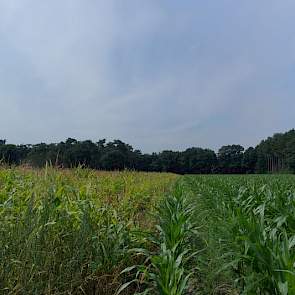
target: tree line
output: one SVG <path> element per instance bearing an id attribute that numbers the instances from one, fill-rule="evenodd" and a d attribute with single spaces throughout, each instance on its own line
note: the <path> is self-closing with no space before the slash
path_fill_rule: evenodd
<path id="1" fill-rule="evenodd" d="M 54 166 L 65 168 L 71 168 L 79 166 L 102 170 L 116 170 L 131 169 L 141 171 L 170 172 L 182 174 L 190 173 L 194 174 L 198 173 L 203 174 L 217 173 L 230 174 L 256 173 L 279 172 L 288 172 L 295 173 L 295 130 L 293 129 L 285 133 L 277 133 L 263 141 L 255 147 L 250 147 L 245 150 L 243 146 L 239 145 L 226 145 L 221 147 L 216 154 L 213 150 L 196 147 L 189 148 L 184 151 L 173 151 L 167 150 L 157 153 L 145 154 L 120 140 L 115 140 L 108 142 L 105 139 L 94 142 L 90 140 L 80 141 L 69 137 L 65 142 L 46 144 L 46 143 L 22 145 L 7 144 L 5 140 L 0 140 L 0 159 L 2 164 L 11 165 L 29 165 L 33 167 L 43 167 L 48 163 Z"/>

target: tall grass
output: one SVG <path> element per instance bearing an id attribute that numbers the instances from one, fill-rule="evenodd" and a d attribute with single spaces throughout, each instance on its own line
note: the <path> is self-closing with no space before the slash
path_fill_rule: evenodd
<path id="1" fill-rule="evenodd" d="M 146 218 L 152 212 L 155 205 L 169 189 L 176 176 L 169 174 L 151 174 L 130 172 L 110 173 L 79 169 L 62 171 L 47 168 L 42 170 L 0 169 L 0 294 L 113 294 L 121 283 L 119 273 L 133 260 L 129 250 L 140 245 L 133 237 L 133 231 L 146 230 L 153 225 L 153 220 L 147 224 Z"/>
<path id="2" fill-rule="evenodd" d="M 295 176 L 185 176 L 181 178 L 171 174 L 124 172 L 98 172 L 85 169 L 57 170 L 48 167 L 40 170 L 0 168 L 0 294 L 151 294 L 168 295 L 249 294 L 280 295 L 295 294 Z"/>

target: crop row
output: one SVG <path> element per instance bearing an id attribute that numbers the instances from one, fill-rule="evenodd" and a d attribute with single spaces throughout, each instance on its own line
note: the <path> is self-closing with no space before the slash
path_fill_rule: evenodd
<path id="1" fill-rule="evenodd" d="M 186 180 L 195 196 L 196 208 L 195 221 L 201 226 L 200 233 L 205 251 L 197 260 L 201 271 L 197 274 L 202 281 L 203 294 L 217 293 L 236 294 L 295 294 L 295 192 L 294 176 L 188 176 Z"/>
<path id="2" fill-rule="evenodd" d="M 126 283 L 118 290 L 117 294 L 120 294 L 126 288 L 132 284 L 137 284 L 137 290 L 143 290 L 134 294 L 184 295 L 189 290 L 189 279 L 193 272 L 193 268 L 189 264 L 196 253 L 193 253 L 190 241 L 191 236 L 194 235 L 195 226 L 192 220 L 194 209 L 191 204 L 190 196 L 186 192 L 185 187 L 180 180 L 170 194 L 164 199 L 160 203 L 157 207 L 156 216 L 156 228 L 146 237 L 149 242 L 148 247 L 130 250 L 136 258 L 138 256 L 144 257 L 142 264 L 130 266 L 123 271 L 123 273 L 135 272 L 132 280 Z"/>

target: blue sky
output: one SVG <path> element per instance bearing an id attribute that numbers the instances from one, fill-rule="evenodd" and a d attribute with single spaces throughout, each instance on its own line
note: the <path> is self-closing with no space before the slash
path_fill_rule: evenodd
<path id="1" fill-rule="evenodd" d="M 147 152 L 169 149 L 184 149 L 191 146 L 207 147 L 217 149 L 224 144 L 255 145 L 263 138 L 295 127 L 295 80 L 295 0 L 255 0 L 182 1 L 170 0 L 108 0 L 102 1 L 80 0 L 43 0 L 2 0 L 0 4 L 0 136 L 12 143 L 56 142 L 71 137 L 82 139 L 119 138 Z"/>

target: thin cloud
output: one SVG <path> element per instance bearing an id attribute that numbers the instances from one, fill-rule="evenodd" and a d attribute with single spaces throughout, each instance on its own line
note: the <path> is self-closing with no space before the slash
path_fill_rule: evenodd
<path id="1" fill-rule="evenodd" d="M 225 0 L 214 3 L 204 1 L 170 2 L 128 0 L 123 2 L 113 1 L 56 1 L 11 0 L 0 2 L 0 99 L 2 114 L 0 118 L 0 134 L 11 142 L 19 143 L 44 141 L 49 142 L 63 140 L 69 136 L 81 139 L 120 138 L 145 151 L 157 151 L 163 149 L 183 149 L 189 146 L 199 146 L 217 148 L 224 143 L 240 143 L 246 146 L 256 144 L 262 137 L 294 127 L 295 120 L 292 115 L 294 86 L 292 82 L 295 60 L 295 41 L 293 12 L 295 7 L 294 1 L 249 1 L 241 3 Z"/>

